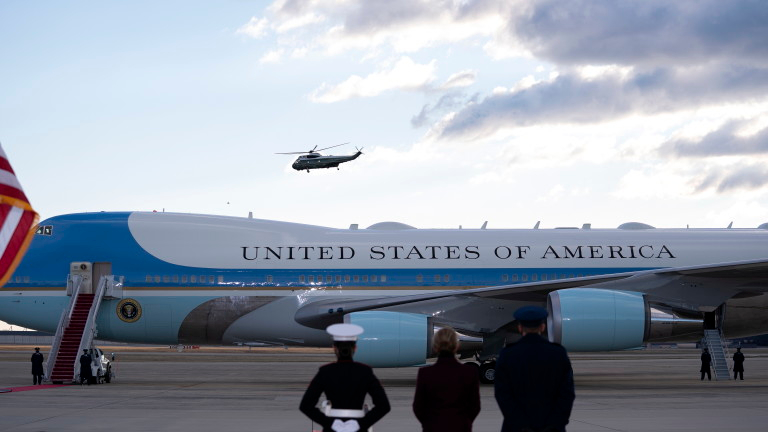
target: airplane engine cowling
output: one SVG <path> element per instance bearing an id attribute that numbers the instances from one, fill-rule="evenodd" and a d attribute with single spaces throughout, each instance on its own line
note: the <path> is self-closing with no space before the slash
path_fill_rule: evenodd
<path id="1" fill-rule="evenodd" d="M 363 334 L 358 337 L 356 353 L 353 360 L 375 367 L 404 367 L 424 364 L 429 353 L 431 342 L 432 327 L 431 320 L 425 315 L 407 313 L 380 311 L 354 312 L 345 316 L 345 322 L 360 325 L 364 330 Z"/>
<path id="2" fill-rule="evenodd" d="M 646 332 L 646 303 L 642 293 L 588 288 L 574 288 L 554 291 L 549 294 L 547 304 L 549 313 L 548 322 L 548 333 L 550 341 L 561 343 L 568 351 L 600 351 L 619 350 L 640 347 L 643 343 Z"/>

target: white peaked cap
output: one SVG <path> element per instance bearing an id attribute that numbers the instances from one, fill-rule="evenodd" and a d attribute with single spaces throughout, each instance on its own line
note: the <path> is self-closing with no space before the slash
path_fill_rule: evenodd
<path id="1" fill-rule="evenodd" d="M 327 333 L 328 333 L 332 336 L 334 341 L 356 341 L 358 336 L 363 333 L 364 330 L 361 326 L 353 324 L 333 324 L 326 328 Z"/>

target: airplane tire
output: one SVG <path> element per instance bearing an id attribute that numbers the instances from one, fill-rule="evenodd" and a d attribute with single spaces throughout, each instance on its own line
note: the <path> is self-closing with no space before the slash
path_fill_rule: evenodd
<path id="1" fill-rule="evenodd" d="M 486 384 L 493 384 L 495 379 L 495 361 L 487 362 L 482 364 L 479 368 L 480 382 Z"/>

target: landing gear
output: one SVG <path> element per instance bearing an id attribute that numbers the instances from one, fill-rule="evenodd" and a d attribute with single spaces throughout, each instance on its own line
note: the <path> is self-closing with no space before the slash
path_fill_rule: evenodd
<path id="1" fill-rule="evenodd" d="M 483 362 L 479 367 L 480 382 L 486 384 L 493 384 L 495 380 L 495 369 L 496 361 Z"/>

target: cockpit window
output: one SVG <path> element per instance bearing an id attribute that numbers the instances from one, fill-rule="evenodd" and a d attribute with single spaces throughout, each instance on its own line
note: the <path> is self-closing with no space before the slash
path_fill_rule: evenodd
<path id="1" fill-rule="evenodd" d="M 47 225 L 45 226 L 39 226 L 36 232 L 36 234 L 40 235 L 51 236 L 52 234 L 53 227 L 51 225 Z"/>

